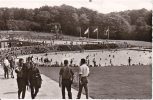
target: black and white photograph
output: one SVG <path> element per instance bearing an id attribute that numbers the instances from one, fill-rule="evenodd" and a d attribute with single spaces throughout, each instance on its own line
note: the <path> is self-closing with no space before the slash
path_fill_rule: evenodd
<path id="1" fill-rule="evenodd" d="M 152 33 L 152 0 L 0 0 L 0 100 L 9 99 L 152 99 L 152 42 L 153 38 Z"/>

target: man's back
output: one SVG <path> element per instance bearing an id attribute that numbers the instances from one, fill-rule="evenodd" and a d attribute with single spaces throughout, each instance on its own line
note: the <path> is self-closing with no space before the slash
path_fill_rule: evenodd
<path id="1" fill-rule="evenodd" d="M 82 77 L 87 77 L 88 76 L 90 72 L 89 71 L 89 67 L 85 64 L 84 64 L 80 66 L 79 69 L 79 74 L 82 74 Z"/>
<path id="2" fill-rule="evenodd" d="M 71 85 L 73 82 L 73 73 L 72 69 L 68 67 L 68 60 L 64 60 L 64 64 L 65 66 L 60 69 L 59 76 L 60 74 L 59 81 L 59 86 L 61 87 L 62 84 L 62 96 L 64 100 L 65 98 L 65 88 L 67 88 L 68 94 L 69 99 L 72 99 L 71 86 Z"/>
<path id="3" fill-rule="evenodd" d="M 72 77 L 73 73 L 71 68 L 67 67 L 62 67 L 59 74 L 62 75 L 62 79 L 70 79 Z"/>

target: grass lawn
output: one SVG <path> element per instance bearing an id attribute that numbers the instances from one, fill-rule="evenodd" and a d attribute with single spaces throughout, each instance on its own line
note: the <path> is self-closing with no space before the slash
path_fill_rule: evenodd
<path id="1" fill-rule="evenodd" d="M 90 68 L 90 71 L 91 73 L 89 77 L 89 96 L 95 99 L 151 99 L 152 97 L 152 71 L 151 64 L 149 67 L 149 65 L 147 66 L 130 66 L 112 67 L 104 67 Z M 59 74 L 60 67 L 40 67 L 40 72 L 54 80 L 58 82 Z M 74 89 L 78 90 L 78 85 L 74 84 L 73 87 Z M 78 68 L 72 68 L 73 71 L 76 72 L 78 71 Z M 83 91 L 84 93 L 84 90 Z"/>

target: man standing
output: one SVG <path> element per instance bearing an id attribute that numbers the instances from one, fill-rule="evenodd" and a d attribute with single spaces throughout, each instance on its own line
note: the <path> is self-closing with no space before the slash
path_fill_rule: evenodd
<path id="1" fill-rule="evenodd" d="M 3 64 L 4 66 L 4 76 L 6 79 L 6 76 L 9 80 L 9 72 L 10 64 L 8 60 L 8 58 L 7 56 L 4 60 Z"/>
<path id="2" fill-rule="evenodd" d="M 64 67 L 61 68 L 59 74 L 60 75 L 59 78 L 59 86 L 60 88 L 62 84 L 62 96 L 64 100 L 65 98 L 65 88 L 67 88 L 68 94 L 69 99 L 72 99 L 71 86 L 73 82 L 73 76 L 74 74 L 71 68 L 69 67 L 68 66 L 68 60 L 64 60 Z"/>
<path id="3" fill-rule="evenodd" d="M 15 70 L 16 74 L 17 72 L 17 77 L 18 91 L 18 99 L 20 99 L 20 95 L 22 92 L 22 99 L 26 98 L 25 97 L 26 85 L 28 85 L 27 74 L 27 68 L 25 64 L 23 63 L 23 59 L 21 58 L 20 57 L 19 62 Z"/>
<path id="4" fill-rule="evenodd" d="M 86 99 L 88 99 L 89 95 L 88 97 L 88 85 L 87 87 L 88 82 L 88 78 L 90 71 L 89 73 L 89 68 L 86 64 L 86 60 L 85 59 L 81 59 L 81 66 L 79 68 L 79 91 L 77 97 L 77 99 L 80 99 L 82 90 L 83 86 L 84 87 L 86 95 Z"/>
<path id="5" fill-rule="evenodd" d="M 30 67 L 29 71 L 28 72 L 28 80 L 30 84 L 31 92 L 31 98 L 34 99 L 37 95 L 38 91 L 39 93 L 39 89 L 41 86 L 41 81 L 42 81 L 39 70 L 37 67 L 37 65 Z"/>
<path id="6" fill-rule="evenodd" d="M 95 58 L 93 59 L 94 67 L 96 67 L 96 63 Z"/>
<path id="7" fill-rule="evenodd" d="M 128 61 L 129 65 L 130 67 L 131 65 L 131 60 L 133 60 L 129 57 Z"/>

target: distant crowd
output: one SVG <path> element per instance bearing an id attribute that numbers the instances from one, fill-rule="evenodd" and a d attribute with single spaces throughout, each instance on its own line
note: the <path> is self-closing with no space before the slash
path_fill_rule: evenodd
<path id="1" fill-rule="evenodd" d="M 2 61 L 5 56 L 6 55 L 15 56 L 17 59 L 17 56 L 22 55 L 34 54 L 41 53 L 52 52 L 50 51 L 54 50 L 52 47 L 52 46 L 45 45 L 41 46 L 43 45 L 40 45 L 36 46 L 29 46 L 17 47 L 2 49 L 0 49 L 0 51 L 1 59 Z"/>
<path id="2" fill-rule="evenodd" d="M 114 44 L 93 44 L 77 45 L 54 45 L 46 44 L 42 45 L 28 46 L 14 47 L 10 48 L 0 49 L 0 60 L 2 60 L 3 59 L 5 55 L 9 54 L 9 55 L 17 57 L 17 56 L 22 55 L 34 54 L 43 53 L 51 52 L 56 51 L 75 51 L 77 50 L 81 52 L 85 50 L 101 49 L 114 49 L 119 47 L 117 45 L 113 43 Z"/>
<path id="3" fill-rule="evenodd" d="M 64 65 L 62 61 L 61 63 L 61 61 L 57 59 L 56 61 L 52 61 L 54 60 L 51 58 L 48 57 L 50 56 L 47 56 L 47 52 L 44 56 L 46 56 L 46 57 L 40 56 L 39 58 L 38 56 L 36 57 L 31 56 L 34 58 L 34 62 L 38 64 L 39 64 L 40 67 L 63 67 Z M 102 67 L 102 66 L 99 62 L 100 61 L 95 61 L 97 60 L 95 59 L 97 55 L 97 53 L 96 53 L 93 55 L 91 56 L 95 56 L 93 57 L 90 56 L 92 55 L 88 55 L 85 57 L 87 65 L 90 67 Z M 106 64 L 105 62 L 105 66 L 111 65 L 112 66 L 114 66 L 113 63 L 112 59 L 116 58 L 115 57 L 115 55 L 109 55 L 109 57 L 104 60 L 109 60 L 109 64 L 107 65 Z M 73 58 L 68 61 L 70 62 L 69 65 L 71 67 L 78 67 L 79 65 L 75 63 L 75 60 L 78 58 Z M 129 66 L 134 65 L 132 64 L 131 63 L 132 59 L 129 57 L 127 60 Z M 94 58 L 92 60 L 88 58 L 91 58 L 89 57 Z M 66 54 L 62 54 L 64 53 L 61 54 L 66 56 Z M 102 58 L 100 58 L 100 60 L 101 62 Z"/>

